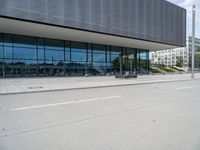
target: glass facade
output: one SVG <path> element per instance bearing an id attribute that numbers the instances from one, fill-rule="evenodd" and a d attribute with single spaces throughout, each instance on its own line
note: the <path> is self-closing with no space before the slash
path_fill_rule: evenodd
<path id="1" fill-rule="evenodd" d="M 96 44 L 92 43 L 87 43 L 71 41 L 67 41 L 27 36 L 6 34 L 1 33 L 0 36 L 0 77 L 23 77 L 46 76 L 82 76 L 86 74 L 93 75 L 104 75 L 109 74 L 113 75 L 127 72 L 128 71 L 132 73 L 149 74 L 149 51 L 145 50 L 130 48 Z"/>

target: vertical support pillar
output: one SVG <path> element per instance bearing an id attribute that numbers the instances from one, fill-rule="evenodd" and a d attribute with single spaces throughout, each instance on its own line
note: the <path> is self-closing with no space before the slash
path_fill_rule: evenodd
<path id="1" fill-rule="evenodd" d="M 192 12 L 192 73 L 191 78 L 194 79 L 195 64 L 195 56 L 194 58 L 195 52 L 195 5 L 193 5 Z"/>

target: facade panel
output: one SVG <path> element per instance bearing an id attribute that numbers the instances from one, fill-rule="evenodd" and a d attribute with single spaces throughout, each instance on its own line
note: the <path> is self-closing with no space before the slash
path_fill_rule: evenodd
<path id="1" fill-rule="evenodd" d="M 0 15 L 3 16 L 11 17 L 44 23 L 82 29 L 97 32 L 132 38 L 168 44 L 180 46 L 185 46 L 186 30 L 186 10 L 168 2 L 164 0 L 55 0 L 0 0 Z"/>

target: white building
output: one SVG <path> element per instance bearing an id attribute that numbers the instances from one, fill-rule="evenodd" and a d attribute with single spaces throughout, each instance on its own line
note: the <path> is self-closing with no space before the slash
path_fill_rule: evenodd
<path id="1" fill-rule="evenodd" d="M 189 36 L 188 38 L 187 36 L 186 47 L 175 48 L 175 49 L 159 50 L 150 53 L 150 55 L 151 65 L 158 66 L 167 66 L 165 67 L 179 66 L 184 68 L 187 69 L 191 66 L 191 62 L 192 46 L 192 38 Z M 195 46 L 196 50 L 199 46 L 200 48 L 200 39 L 196 38 L 195 41 Z M 200 67 L 200 60 L 196 59 L 196 66 L 198 66 Z M 196 54 L 198 53 L 200 52 L 196 52 Z"/>

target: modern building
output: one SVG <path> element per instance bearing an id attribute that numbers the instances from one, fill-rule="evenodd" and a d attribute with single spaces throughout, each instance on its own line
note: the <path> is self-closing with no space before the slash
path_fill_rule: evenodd
<path id="1" fill-rule="evenodd" d="M 149 50 L 168 49 L 185 46 L 186 36 L 186 10 L 165 0 L 0 0 L 0 77 L 7 77 L 45 76 L 70 76 L 90 74 L 91 75 L 102 75 L 123 73 L 127 71 L 145 74 L 149 73 Z"/>
<path id="2" fill-rule="evenodd" d="M 188 70 L 191 68 L 192 56 L 192 37 L 190 36 L 188 36 L 186 41 L 186 45 L 187 46 L 178 48 L 163 50 L 159 50 L 150 52 L 150 58 L 152 67 L 153 66 L 163 66 L 170 67 L 175 66 L 182 67 L 187 70 Z M 198 52 L 198 48 L 200 48 L 200 39 L 196 38 L 195 39 L 195 60 L 195 68 L 200 68 L 200 49 Z"/>
<path id="3" fill-rule="evenodd" d="M 182 67 L 186 69 L 188 69 L 189 57 L 188 52 L 186 48 L 187 47 L 181 47 L 179 48 L 163 50 L 160 50 L 152 52 L 150 52 L 150 58 L 152 67 L 153 66 L 160 66 L 171 67 L 175 66 Z"/>
<path id="4" fill-rule="evenodd" d="M 200 68 L 200 49 L 199 51 L 200 47 L 200 40 L 199 38 L 195 38 L 195 68 L 199 70 Z M 192 37 L 190 36 L 188 37 L 187 38 L 187 42 L 186 47 L 189 55 L 188 60 L 189 60 L 188 65 L 189 69 L 191 69 L 192 59 Z"/>

